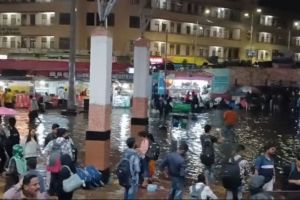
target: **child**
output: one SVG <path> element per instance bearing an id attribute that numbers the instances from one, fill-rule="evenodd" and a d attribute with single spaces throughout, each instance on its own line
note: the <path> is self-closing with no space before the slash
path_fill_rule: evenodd
<path id="1" fill-rule="evenodd" d="M 26 160 L 30 159 L 34 159 L 36 160 L 38 156 L 38 145 L 36 135 L 36 130 L 34 129 L 32 129 L 30 130 L 25 143 L 24 146 L 24 156 Z"/>
<path id="2" fill-rule="evenodd" d="M 199 174 L 198 177 L 197 183 L 189 188 L 190 192 L 190 199 L 192 199 L 205 200 L 209 198 L 210 199 L 217 199 L 217 197 L 210 188 L 210 187 L 206 185 L 205 181 L 205 177 L 204 174 Z"/>

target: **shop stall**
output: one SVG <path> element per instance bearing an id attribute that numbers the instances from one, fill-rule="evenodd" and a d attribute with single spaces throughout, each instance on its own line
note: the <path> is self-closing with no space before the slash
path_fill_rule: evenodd
<path id="1" fill-rule="evenodd" d="M 113 74 L 112 79 L 112 105 L 113 107 L 128 108 L 131 106 L 131 101 L 133 94 L 133 74 L 125 73 L 121 73 L 119 74 Z"/>

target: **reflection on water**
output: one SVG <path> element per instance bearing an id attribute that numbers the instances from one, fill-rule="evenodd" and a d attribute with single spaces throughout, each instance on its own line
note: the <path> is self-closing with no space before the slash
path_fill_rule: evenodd
<path id="1" fill-rule="evenodd" d="M 265 143 L 270 142 L 274 143 L 277 147 L 278 151 L 278 155 L 276 160 L 277 164 L 277 169 L 280 173 L 284 164 L 293 159 L 295 146 L 300 146 L 295 139 L 300 137 L 295 136 L 299 131 L 299 120 L 292 116 L 280 114 L 273 115 L 257 113 L 253 113 L 241 111 L 239 114 L 239 122 L 235 129 L 237 135 L 240 142 L 246 146 L 247 150 L 247 158 L 252 161 L 259 153 Z M 188 178 L 194 178 L 203 169 L 199 157 L 201 151 L 200 136 L 204 132 L 203 128 L 205 124 L 211 124 L 213 128 L 212 132 L 216 135 L 220 135 L 223 127 L 222 117 L 223 111 L 216 110 L 198 115 L 196 120 L 191 122 L 189 130 L 178 128 L 168 129 L 167 133 L 158 130 L 159 122 L 157 118 L 150 118 L 149 123 L 150 132 L 155 136 L 156 140 L 161 146 L 161 156 L 163 157 L 170 149 L 172 141 L 185 140 L 189 146 L 189 152 L 187 156 L 188 164 Z M 39 144 L 43 144 L 46 134 L 50 132 L 52 123 L 57 123 L 71 131 L 72 137 L 79 148 L 79 161 L 82 161 L 84 154 L 84 146 L 85 132 L 87 128 L 87 114 L 79 114 L 75 117 L 66 117 L 59 114 L 55 111 L 51 111 L 40 116 L 42 123 L 37 125 Z M 120 157 L 120 153 L 126 149 L 126 139 L 130 134 L 130 119 L 131 115 L 130 110 L 122 109 L 113 109 L 111 127 L 111 163 L 114 167 Z M 27 111 L 19 111 L 17 118 L 17 126 L 23 137 L 28 133 L 27 116 Z"/>

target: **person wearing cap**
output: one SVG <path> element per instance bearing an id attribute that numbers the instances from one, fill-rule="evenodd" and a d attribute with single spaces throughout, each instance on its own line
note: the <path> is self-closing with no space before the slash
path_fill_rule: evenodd
<path id="1" fill-rule="evenodd" d="M 44 147 L 46 147 L 48 143 L 57 137 L 56 134 L 57 134 L 57 130 L 60 126 L 56 123 L 52 124 L 52 131 L 46 136 L 44 144 Z"/>
<path id="2" fill-rule="evenodd" d="M 274 199 L 271 195 L 265 192 L 264 193 L 263 187 L 265 183 L 265 177 L 260 175 L 255 175 L 251 177 L 249 185 L 250 197 L 249 199 L 252 200 L 270 200 Z"/>
<path id="3" fill-rule="evenodd" d="M 273 191 L 273 187 L 275 182 L 275 170 L 274 161 L 273 157 L 274 157 L 276 151 L 276 147 L 275 146 L 271 144 L 267 144 L 264 148 L 265 153 L 257 158 L 256 157 L 255 164 L 255 175 L 260 175 L 264 176 L 265 180 L 265 185 L 264 183 L 263 189 L 266 191 Z"/>
<path id="4" fill-rule="evenodd" d="M 186 174 L 186 163 L 184 158 L 188 150 L 188 146 L 186 143 L 182 143 L 177 151 L 178 152 L 173 152 L 168 154 L 163 160 L 160 166 L 160 171 L 164 172 L 164 173 L 166 177 L 170 177 L 171 181 L 171 190 L 169 195 L 169 199 L 182 199 L 184 188 L 184 182 Z"/>

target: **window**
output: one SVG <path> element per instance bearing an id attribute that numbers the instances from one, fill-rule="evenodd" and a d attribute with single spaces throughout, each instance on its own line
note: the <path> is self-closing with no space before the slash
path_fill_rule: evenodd
<path id="1" fill-rule="evenodd" d="M 189 56 L 190 54 L 190 47 L 188 46 L 186 46 L 186 56 Z"/>
<path id="2" fill-rule="evenodd" d="M 177 33 L 180 34 L 181 34 L 181 24 L 177 24 Z"/>
<path id="3" fill-rule="evenodd" d="M 11 16 L 11 25 L 15 26 L 17 22 L 16 23 L 17 19 L 16 21 L 16 16 L 17 15 L 13 14 Z"/>
<path id="4" fill-rule="evenodd" d="M 59 38 L 59 49 L 69 49 L 70 47 L 70 42 L 69 38 Z"/>
<path id="5" fill-rule="evenodd" d="M 7 37 L 3 37 L 2 40 L 2 46 L 3 48 L 7 48 L 7 40 L 8 42 Z"/>
<path id="6" fill-rule="evenodd" d="M 29 48 L 35 48 L 36 40 L 35 38 L 30 38 Z"/>
<path id="7" fill-rule="evenodd" d="M 166 23 L 162 23 L 162 32 L 166 32 L 167 28 L 167 24 Z"/>
<path id="8" fill-rule="evenodd" d="M 170 44 L 170 54 L 169 52 L 170 55 L 174 55 L 174 44 Z"/>
<path id="9" fill-rule="evenodd" d="M 35 24 L 36 19 L 35 18 L 35 14 L 30 14 L 30 25 L 34 26 L 36 23 Z"/>
<path id="10" fill-rule="evenodd" d="M 47 49 L 47 38 L 43 37 L 42 36 L 41 43 L 41 48 L 45 49 L 46 47 Z"/>
<path id="11" fill-rule="evenodd" d="M 95 24 L 95 14 L 93 13 L 87 13 L 86 16 L 86 25 L 89 26 L 94 26 Z"/>
<path id="12" fill-rule="evenodd" d="M 7 15 L 3 15 L 3 25 L 8 25 L 8 16 Z"/>
<path id="13" fill-rule="evenodd" d="M 68 13 L 60 13 L 59 18 L 59 24 L 64 25 L 69 25 L 70 23 L 70 14 Z"/>
<path id="14" fill-rule="evenodd" d="M 22 14 L 21 17 L 21 25 L 24 26 L 27 24 L 27 15 L 26 14 Z"/>
<path id="15" fill-rule="evenodd" d="M 180 45 L 178 43 L 176 46 L 176 55 L 180 55 Z"/>
<path id="16" fill-rule="evenodd" d="M 173 33 L 174 33 L 174 25 L 175 27 L 174 22 L 171 22 L 170 28 L 170 32 Z"/>
<path id="17" fill-rule="evenodd" d="M 11 37 L 11 48 L 16 48 L 16 38 L 15 37 Z"/>
<path id="18" fill-rule="evenodd" d="M 41 19 L 42 26 L 43 25 L 47 25 L 47 15 L 46 14 L 42 14 Z"/>
<path id="19" fill-rule="evenodd" d="M 53 49 L 55 48 L 55 42 L 54 37 L 51 37 L 50 40 L 50 48 Z"/>
<path id="20" fill-rule="evenodd" d="M 132 28 L 140 28 L 140 18 L 136 16 L 130 16 L 129 21 L 129 27 Z"/>
<path id="21" fill-rule="evenodd" d="M 186 28 L 186 33 L 189 34 L 191 33 L 191 28 L 192 27 L 188 26 Z"/>
<path id="22" fill-rule="evenodd" d="M 166 45 L 167 44 L 163 43 L 161 45 L 161 55 L 165 55 L 166 53 Z"/>

